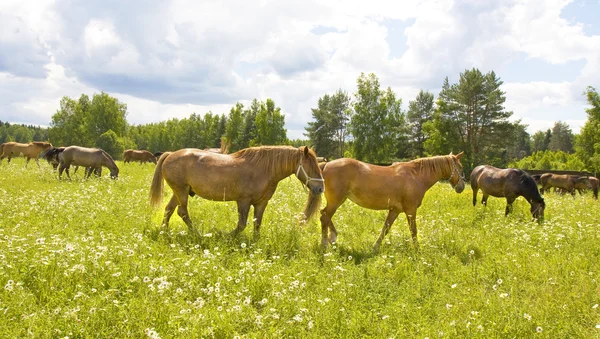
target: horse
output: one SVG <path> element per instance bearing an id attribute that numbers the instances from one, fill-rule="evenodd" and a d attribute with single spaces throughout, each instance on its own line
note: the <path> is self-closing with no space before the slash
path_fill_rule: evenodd
<path id="1" fill-rule="evenodd" d="M 67 178 L 71 179 L 69 173 L 69 169 L 71 165 L 88 167 L 86 169 L 85 178 L 89 177 L 94 169 L 99 168 L 103 166 L 109 168 L 111 178 L 116 179 L 118 176 L 119 170 L 111 156 L 108 153 L 101 149 L 95 148 L 88 148 L 77 146 L 68 146 L 59 155 L 59 179 L 61 179 L 63 171 L 66 169 Z"/>
<path id="2" fill-rule="evenodd" d="M 596 200 L 598 199 L 599 180 L 599 179 L 595 177 L 589 177 L 589 179 L 592 191 L 593 191 L 593 195 Z"/>
<path id="3" fill-rule="evenodd" d="M 585 182 L 581 182 L 575 183 L 574 188 L 581 194 L 579 195 L 583 195 L 583 191 L 587 189 L 591 189 L 593 193 L 594 198 L 598 200 L 598 189 L 599 185 L 598 178 L 592 176 L 588 177 L 589 183 L 587 186 Z"/>
<path id="4" fill-rule="evenodd" d="M 59 147 L 57 148 L 53 147 L 44 152 L 41 156 L 54 168 L 52 169 L 56 171 L 60 163 L 59 160 L 59 155 L 64 151 L 65 147 Z M 89 177 L 88 172 L 91 171 L 98 177 L 101 177 L 102 167 L 90 168 L 92 167 L 86 167 L 84 176 Z M 75 166 L 73 174 L 77 172 L 79 166 Z"/>
<path id="5" fill-rule="evenodd" d="M 325 162 L 328 162 L 328 159 L 325 157 L 317 157 L 317 161 L 320 163 L 323 162 L 327 163 Z"/>
<path id="6" fill-rule="evenodd" d="M 544 215 L 545 203 L 539 192 L 535 180 L 525 172 L 519 169 L 510 168 L 506 169 L 501 169 L 488 165 L 481 165 L 472 170 L 470 177 L 470 181 L 473 192 L 473 206 L 476 206 L 478 189 L 482 189 L 482 204 L 487 207 L 487 200 L 490 195 L 496 197 L 505 197 L 507 201 L 507 205 L 505 209 L 505 216 L 507 216 L 512 209 L 512 205 L 518 196 L 522 196 L 529 202 L 531 215 L 539 221 L 543 221 Z"/>
<path id="7" fill-rule="evenodd" d="M 146 150 L 135 150 L 129 149 L 124 151 L 123 156 L 123 161 L 124 163 L 128 163 L 132 161 L 139 161 L 140 163 L 141 164 L 147 162 L 151 162 L 155 164 L 157 163 L 157 157 L 156 157 L 150 152 Z"/>
<path id="8" fill-rule="evenodd" d="M 187 209 L 188 196 L 193 194 L 214 201 L 237 201 L 238 223 L 231 235 L 236 235 L 243 231 L 246 226 L 250 206 L 254 206 L 254 234 L 258 237 L 264 211 L 268 202 L 274 193 L 279 181 L 293 174 L 309 189 L 309 196 L 304 213 L 308 219 L 315 213 L 319 205 L 324 186 L 321 172 L 318 167 L 314 151 L 304 146 L 297 148 L 289 146 L 262 146 L 244 149 L 229 155 L 215 153 L 198 149 L 183 149 L 173 152 L 165 152 L 160 158 L 157 164 L 150 190 L 150 203 L 155 208 L 159 206 L 163 197 L 164 181 L 171 187 L 173 194 L 165 209 L 162 226 L 168 228 L 169 221 L 177 206 L 178 213 L 193 234 L 198 235 L 198 232 L 193 225 Z"/>
<path id="9" fill-rule="evenodd" d="M 157 160 L 161 157 L 160 156 L 165 152 L 156 152 L 153 154 Z"/>
<path id="10" fill-rule="evenodd" d="M 334 243 L 337 239 L 337 232 L 332 221 L 333 216 L 338 208 L 345 202 L 347 198 L 362 207 L 375 210 L 389 210 L 380 234 L 373 248 L 376 253 L 398 215 L 403 211 L 406 215 L 414 246 L 418 248 L 416 217 L 416 213 L 421 204 L 426 191 L 441 179 L 447 179 L 458 194 L 464 190 L 464 176 L 462 166 L 460 162 L 463 152 L 456 155 L 438 156 L 417 159 L 407 162 L 400 162 L 387 166 L 374 165 L 348 158 L 337 159 L 325 164 L 323 170 L 323 177 L 325 181 L 325 197 L 328 205 L 321 211 L 322 238 L 321 243 L 322 247 L 326 247 L 329 242 Z"/>
<path id="11" fill-rule="evenodd" d="M 540 176 L 540 180 L 542 187 L 539 192 L 543 195 L 548 188 L 553 187 L 561 188 L 565 190 L 575 197 L 575 186 L 590 188 L 591 186 L 590 182 L 588 177 L 584 176 L 576 176 L 565 174 L 562 175 L 550 173 L 546 173 Z"/>
<path id="12" fill-rule="evenodd" d="M 0 145 L 0 163 L 4 158 L 8 157 L 8 163 L 10 163 L 12 156 L 18 156 L 21 154 L 27 158 L 26 163 L 26 169 L 30 159 L 35 159 L 39 169 L 41 167 L 37 158 L 40 153 L 49 149 L 52 148 L 52 144 L 48 142 L 31 142 L 26 144 L 22 143 L 12 142 L 8 142 Z"/>

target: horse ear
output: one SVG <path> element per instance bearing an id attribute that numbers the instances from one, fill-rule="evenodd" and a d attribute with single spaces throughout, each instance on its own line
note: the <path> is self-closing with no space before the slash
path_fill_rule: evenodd
<path id="1" fill-rule="evenodd" d="M 455 156 L 457 157 L 455 158 L 459 159 L 464 155 L 464 151 L 462 152 L 461 152 Z"/>
<path id="2" fill-rule="evenodd" d="M 306 157 L 309 153 L 309 147 L 305 146 L 304 147 L 304 152 L 303 152 Z"/>

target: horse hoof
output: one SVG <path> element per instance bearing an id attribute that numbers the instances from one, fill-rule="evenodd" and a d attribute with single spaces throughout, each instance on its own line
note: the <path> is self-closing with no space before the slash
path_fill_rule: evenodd
<path id="1" fill-rule="evenodd" d="M 337 240 L 337 234 L 335 233 L 330 233 L 329 236 L 329 243 L 334 244 Z"/>

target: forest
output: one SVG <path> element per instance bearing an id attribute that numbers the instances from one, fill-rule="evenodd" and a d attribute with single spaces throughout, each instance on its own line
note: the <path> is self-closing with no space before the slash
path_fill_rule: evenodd
<path id="1" fill-rule="evenodd" d="M 463 165 L 468 170 L 480 164 L 489 164 L 499 167 L 518 167 L 528 169 L 567 169 L 597 172 L 600 168 L 600 96 L 595 88 L 589 86 L 584 94 L 589 105 L 586 122 L 579 134 L 574 134 L 566 123 L 557 120 L 551 129 L 529 135 L 526 125 L 512 119 L 513 112 L 504 110 L 506 96 L 502 88 L 503 83 L 494 71 L 484 73 L 475 68 L 462 72 L 457 83 L 451 83 L 446 76 L 436 99 L 434 92 L 422 91 L 407 104 L 408 110 L 403 109 L 402 100 L 390 87 L 384 88 L 375 74 L 361 74 L 357 79 L 355 92 L 351 94 L 341 89 L 333 93 L 324 94 L 311 110 L 312 118 L 305 128 L 305 139 L 289 140 L 285 128 L 285 115 L 272 99 L 261 101 L 254 99 L 247 107 L 238 101 L 227 113 L 191 113 L 189 117 L 139 125 L 128 124 L 126 104 L 104 92 L 72 98 L 66 96 L 62 98 L 48 128 L 12 124 L 0 121 L 0 142 L 14 141 L 23 142 L 48 140 L 56 146 L 75 145 L 102 148 L 119 160 L 124 149 L 146 149 L 152 152 L 192 148 L 220 147 L 222 142 L 228 143 L 230 152 L 256 145 L 312 145 L 319 155 L 330 159 L 350 157 L 372 163 L 384 164 L 433 155 L 464 152 Z"/>

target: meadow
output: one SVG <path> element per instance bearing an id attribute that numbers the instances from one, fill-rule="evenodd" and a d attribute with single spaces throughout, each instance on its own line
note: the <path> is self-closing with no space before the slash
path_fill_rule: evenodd
<path id="1" fill-rule="evenodd" d="M 462 194 L 456 194 L 447 183 L 438 183 L 428 192 L 418 213 L 419 251 L 413 247 L 405 216 L 400 215 L 377 255 L 371 249 L 380 231 L 386 212 L 365 210 L 347 201 L 333 217 L 339 233 L 338 242 L 324 251 L 319 247 L 321 230 L 317 219 L 304 223 L 297 221 L 307 197 L 296 177 L 283 180 L 266 210 L 260 238 L 253 239 L 251 225 L 236 239 L 226 235 L 237 223 L 235 203 L 190 199 L 190 215 L 203 236 L 199 239 L 190 238 L 183 222 L 175 213 L 168 231 L 159 228 L 164 210 L 151 210 L 147 199 L 154 165 L 118 164 L 121 171 L 117 181 L 107 177 L 84 180 L 81 169 L 71 180 L 59 181 L 49 165 L 41 161 L 42 169 L 30 165 L 25 171 L 23 159 L 14 159 L 11 164 L 0 163 L 0 338 L 79 338 L 94 337 L 169 338 L 180 337 L 233 338 L 306 338 L 406 338 L 525 338 L 600 337 L 600 203 L 589 194 L 575 197 L 546 194 L 546 220 L 542 225 L 531 221 L 528 204 L 521 198 L 517 199 L 512 215 L 504 216 L 505 199 L 490 198 L 488 208 L 471 206 L 472 192 L 468 186 Z"/>

